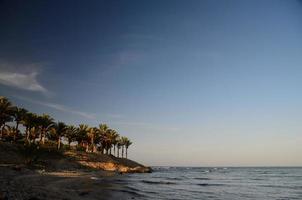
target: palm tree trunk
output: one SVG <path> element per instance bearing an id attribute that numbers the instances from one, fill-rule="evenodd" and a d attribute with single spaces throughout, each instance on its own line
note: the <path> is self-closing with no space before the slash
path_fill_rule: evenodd
<path id="1" fill-rule="evenodd" d="M 19 125 L 19 121 L 16 122 L 16 128 L 15 126 L 16 132 L 16 134 L 14 136 L 14 141 L 16 141 L 16 135 L 18 135 L 19 130 L 18 129 Z"/>
<path id="2" fill-rule="evenodd" d="M 117 157 L 119 157 L 119 148 L 117 148 Z"/>
<path id="3" fill-rule="evenodd" d="M 40 144 L 44 144 L 43 145 L 45 144 L 45 138 L 46 132 L 45 128 L 42 128 L 40 134 Z"/>
<path id="4" fill-rule="evenodd" d="M 42 136 L 42 143 L 44 146 L 45 142 L 45 132 Z"/>
<path id="5" fill-rule="evenodd" d="M 94 152 L 94 137 L 92 135 L 91 140 L 91 148 L 92 146 L 91 151 Z"/>
<path id="6" fill-rule="evenodd" d="M 40 130 L 39 137 L 39 141 L 41 144 L 42 138 L 42 130 Z"/>
<path id="7" fill-rule="evenodd" d="M 3 138 L 3 134 L 5 127 L 5 123 L 3 123 L 1 130 L 1 138 Z"/>
<path id="8" fill-rule="evenodd" d="M 60 148 L 61 140 L 60 136 L 58 139 L 58 143 L 57 141 L 58 145 L 57 147 L 59 151 Z"/>
<path id="9" fill-rule="evenodd" d="M 124 147 L 122 145 L 122 159 L 124 155 Z"/>
<path id="10" fill-rule="evenodd" d="M 1 125 L 0 128 L 1 134 L 0 138 L 2 139 L 3 135 L 2 126 L 4 125 Z"/>
<path id="11" fill-rule="evenodd" d="M 116 153 L 115 155 L 116 151 L 116 146 L 114 144 L 114 156 L 116 156 Z"/>
<path id="12" fill-rule="evenodd" d="M 26 129 L 26 142 L 29 142 L 29 136 L 30 132 L 28 131 L 31 129 L 27 128 Z"/>
<path id="13" fill-rule="evenodd" d="M 126 152 L 126 159 L 127 157 L 127 150 L 128 148 L 127 147 L 125 148 Z"/>
<path id="14" fill-rule="evenodd" d="M 84 151 L 88 152 L 89 150 L 89 146 L 87 142 L 86 145 L 86 150 Z"/>
<path id="15" fill-rule="evenodd" d="M 28 128 L 26 126 L 25 133 L 25 141 L 26 143 L 28 138 L 27 137 L 28 132 Z"/>

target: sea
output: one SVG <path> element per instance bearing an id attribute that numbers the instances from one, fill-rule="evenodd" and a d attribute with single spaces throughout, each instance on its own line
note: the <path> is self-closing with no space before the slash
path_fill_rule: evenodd
<path id="1" fill-rule="evenodd" d="M 179 200 L 187 199 L 216 200 L 250 200 L 254 199 L 265 200 L 302 200 L 302 168 L 294 167 L 208 167 L 153 167 L 154 172 L 145 174 L 127 174 L 111 177 L 109 181 L 113 184 L 113 189 L 125 193 L 125 197 L 131 195 L 131 199 L 144 199 L 149 200 L 160 199 L 164 200 L 168 199 Z"/>

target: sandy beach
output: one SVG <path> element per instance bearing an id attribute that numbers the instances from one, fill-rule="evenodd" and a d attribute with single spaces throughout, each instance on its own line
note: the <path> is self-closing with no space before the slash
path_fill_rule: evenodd
<path id="1" fill-rule="evenodd" d="M 116 176 L 123 176 L 113 172 L 107 172 L 103 171 L 95 172 L 75 171 L 53 172 L 45 172 L 38 170 L 35 171 L 24 168 L 17 168 L 13 166 L 0 166 L 0 189 L 1 187 L 0 199 L 26 199 L 30 200 L 45 199 L 60 199 L 64 200 L 71 199 L 75 200 L 78 199 L 134 199 L 135 197 L 123 192 L 119 192 L 122 186 L 123 185 L 118 186 L 110 181 L 111 177 Z M 95 181 L 101 179 L 104 181 Z"/>
<path id="2" fill-rule="evenodd" d="M 40 170 L 30 170 L 25 168 L 21 168 L 13 166 L 0 166 L 0 189 L 1 187 L 0 199 L 15 199 L 13 200 L 22 199 L 30 200 L 45 199 L 60 199 L 64 200 L 71 199 L 75 200 L 80 199 L 135 199 L 135 197 L 130 194 L 124 193 L 121 189 L 122 185 L 118 185 L 111 181 L 112 176 L 123 176 L 114 172 L 110 172 L 100 171 L 96 172 L 74 171 L 50 172 L 44 172 Z M 95 181 L 101 179 L 103 181 Z"/>

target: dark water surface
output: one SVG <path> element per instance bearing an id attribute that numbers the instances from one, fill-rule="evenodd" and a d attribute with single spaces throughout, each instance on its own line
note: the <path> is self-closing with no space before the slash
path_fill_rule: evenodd
<path id="1" fill-rule="evenodd" d="M 154 167 L 154 172 L 150 174 L 129 174 L 112 178 L 111 182 L 116 186 L 111 189 L 126 193 L 136 199 L 199 199 L 208 200 L 212 199 L 235 200 L 239 199 L 248 200 L 252 199 L 273 200 L 288 200 L 297 199 L 302 200 L 302 168 L 214 168 L 195 168 L 173 167 Z"/>

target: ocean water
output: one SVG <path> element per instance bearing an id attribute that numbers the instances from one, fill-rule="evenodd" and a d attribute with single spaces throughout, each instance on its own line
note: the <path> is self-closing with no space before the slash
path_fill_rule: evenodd
<path id="1" fill-rule="evenodd" d="M 154 172 L 149 174 L 130 174 L 117 176 L 110 179 L 110 181 L 113 185 L 112 190 L 117 190 L 131 196 L 132 199 L 188 199 L 217 200 L 249 200 L 253 199 L 270 200 L 292 200 L 297 199 L 302 200 L 302 168 L 271 168 L 267 167 L 263 168 L 205 168 L 167 167 L 154 167 Z"/>

